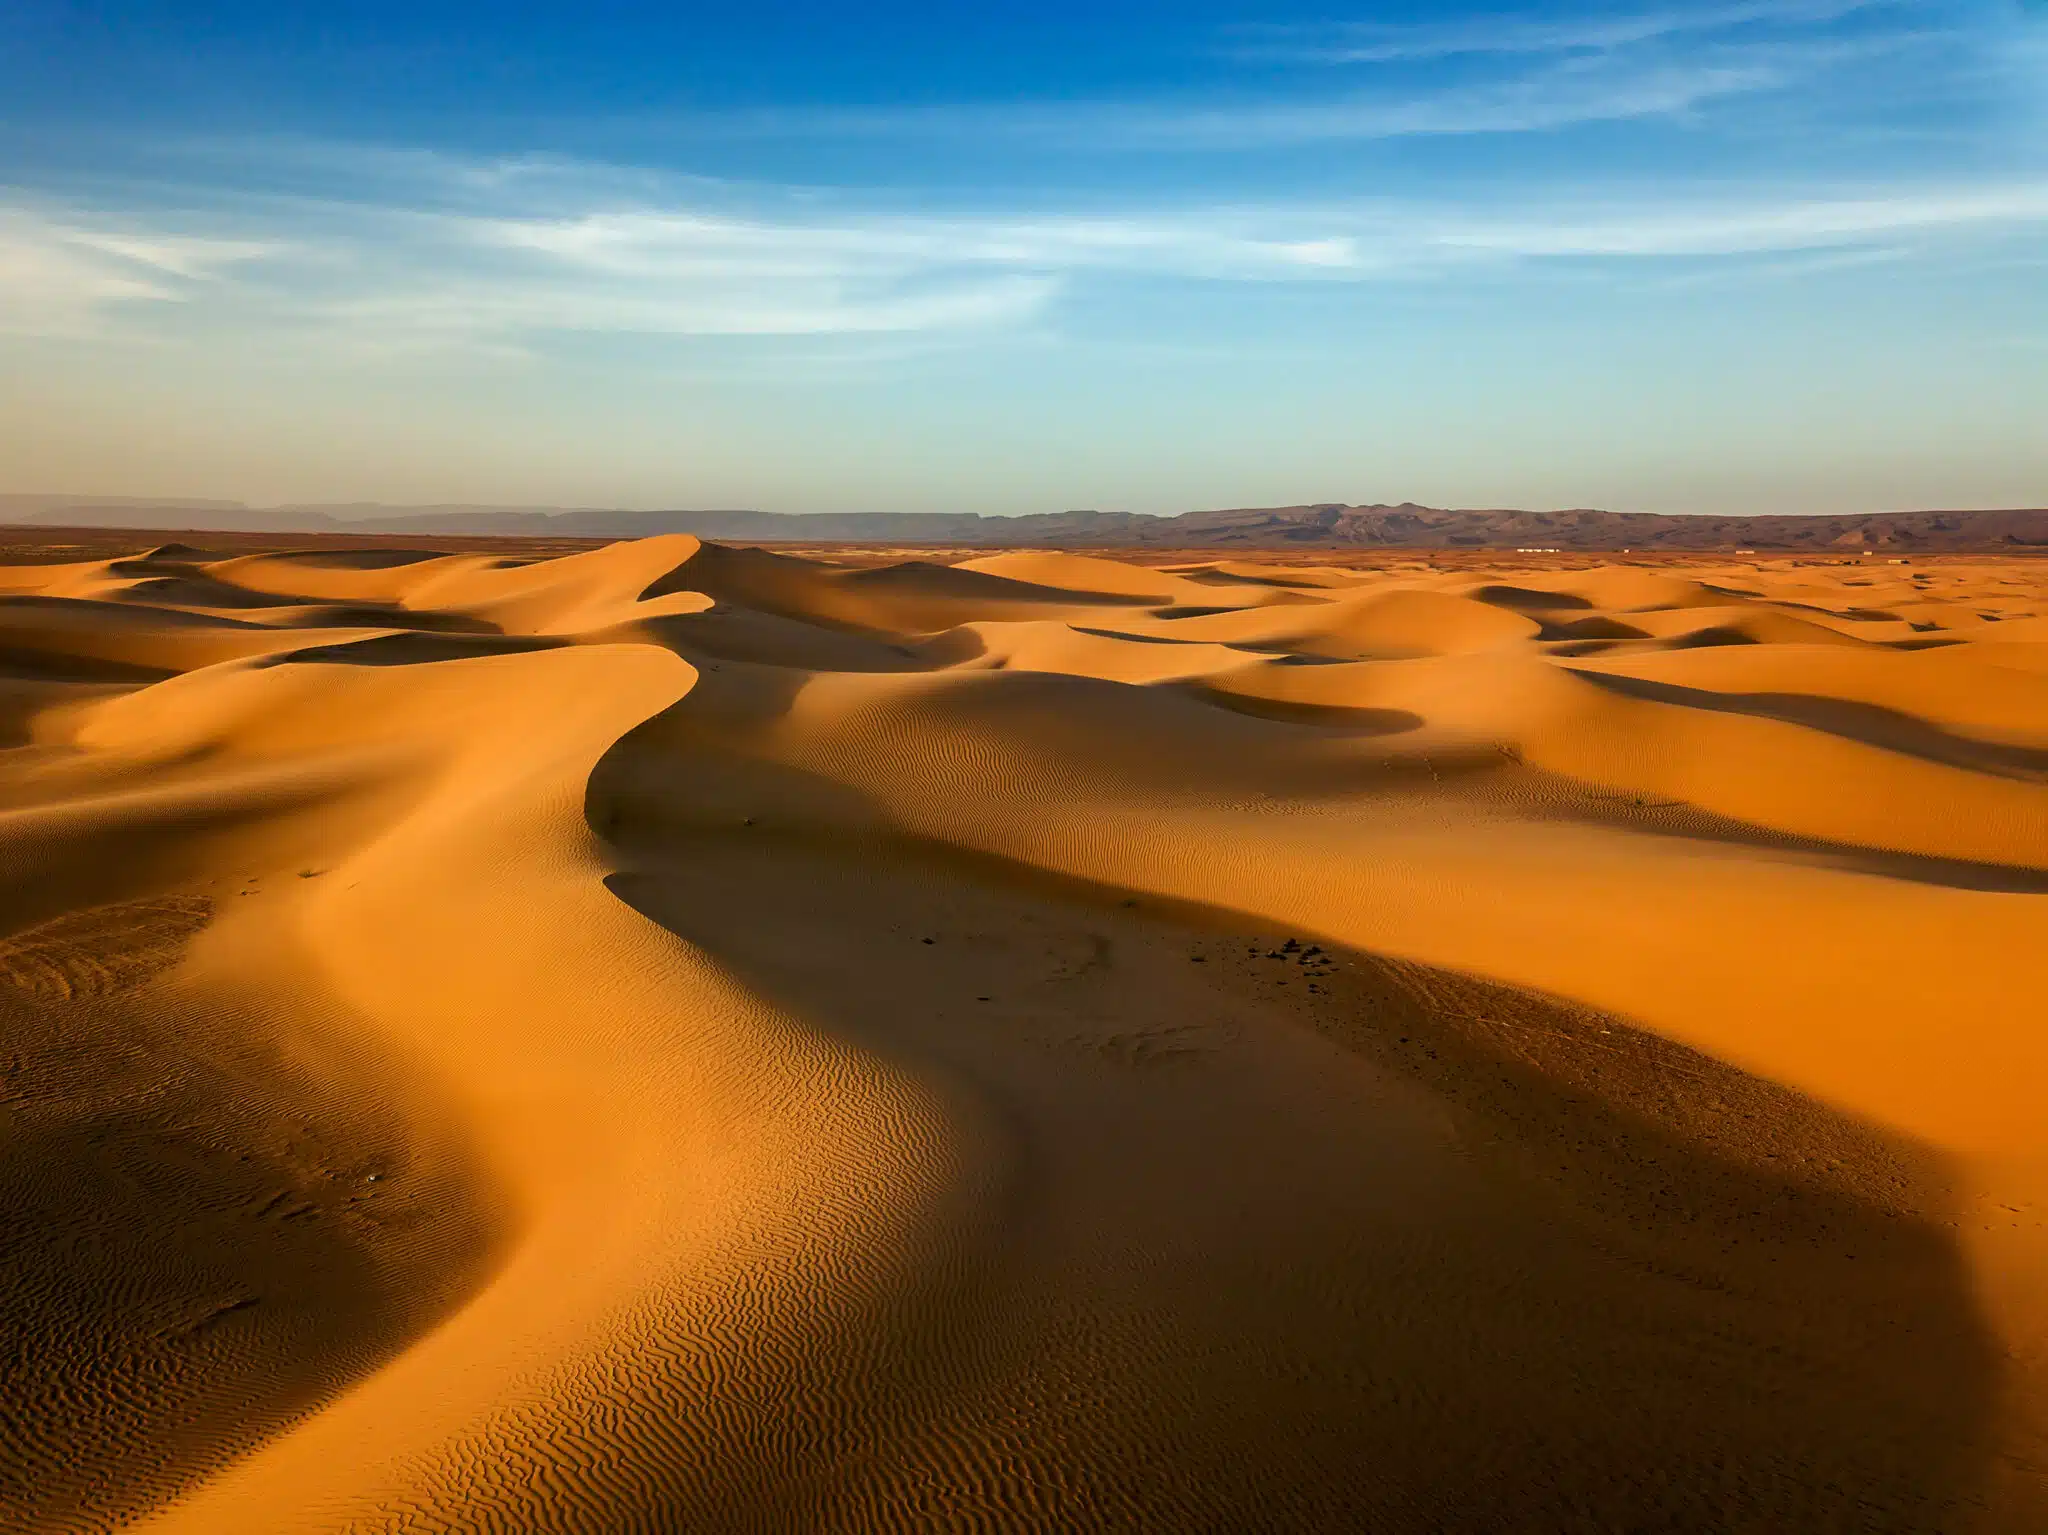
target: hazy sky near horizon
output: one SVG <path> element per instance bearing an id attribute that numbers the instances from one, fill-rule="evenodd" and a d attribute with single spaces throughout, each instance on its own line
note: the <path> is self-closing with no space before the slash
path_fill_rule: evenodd
<path id="1" fill-rule="evenodd" d="M 1268 0 L 1049 0 L 1021 18 L 961 4 L 768 0 L 737 7 L 369 0 L 350 5 L 15 0 L 0 12 L 0 490 L 350 500 L 1011 512 L 1365 501 L 1753 512 L 2048 503 L 2048 6 L 2036 0 L 1647 0 L 1633 5 L 1334 5 Z"/>

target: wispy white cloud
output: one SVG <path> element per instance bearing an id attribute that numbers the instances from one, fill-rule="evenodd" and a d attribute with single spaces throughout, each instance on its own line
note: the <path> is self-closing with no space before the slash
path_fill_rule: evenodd
<path id="1" fill-rule="evenodd" d="M 1492 57 L 1437 79 L 1428 70 L 1401 70 L 1338 90 L 1291 87 L 1258 95 L 1236 90 L 1153 99 L 747 110 L 670 120 L 665 129 L 683 139 L 705 142 L 752 139 L 889 139 L 1099 152 L 1248 151 L 1403 138 L 1547 133 L 1580 126 L 1689 118 L 1744 99 L 1804 92 L 1817 99 L 1839 89 L 1853 97 L 1877 89 L 1858 72 L 1896 64 L 1925 69 L 1962 34 L 1940 28 L 1888 25 L 1846 36 L 1825 28 L 1771 28 L 1746 33 L 1735 20 L 1768 11 L 1817 18 L 1892 7 L 1894 0 L 1816 0 L 1805 6 L 1728 6 L 1703 18 L 1682 12 L 1597 21 L 1371 29 L 1376 41 L 1287 43 L 1283 51 L 1291 61 L 1419 63 L 1469 54 Z M 1254 51 L 1261 57 L 1280 57 L 1271 42 Z"/>
<path id="2" fill-rule="evenodd" d="M 519 352 L 545 336 L 577 332 L 650 337 L 779 337 L 984 331 L 1025 321 L 1041 311 L 1057 289 L 1056 278 L 1009 273 L 981 281 L 908 283 L 893 291 L 859 290 L 834 279 L 794 285 L 737 280 L 618 286 L 572 271 L 482 280 L 426 272 L 386 287 L 328 297 L 307 305 L 306 318 L 341 327 L 334 337 L 351 350 L 385 351 L 456 347 Z"/>
<path id="3" fill-rule="evenodd" d="M 1795 282 L 1830 273 L 1895 264 L 1913 259 L 1915 252 L 1908 246 L 1869 245 L 1778 253 L 1747 254 L 1749 259 L 1717 261 L 1704 265 L 1689 265 L 1686 269 L 1652 279 L 1654 287 L 1669 291 L 1714 287 L 1747 287 L 1768 282 Z"/>
<path id="4" fill-rule="evenodd" d="M 1298 232 L 1288 217 L 1250 213 L 1032 217 L 880 215 L 771 220 L 643 210 L 559 219 L 534 218 L 479 221 L 469 227 L 477 238 L 510 248 L 537 251 L 567 266 L 627 279 L 806 279 L 858 276 L 881 281 L 944 268 L 1022 268 L 1043 271 L 1114 268 L 1237 279 L 1272 278 L 1352 264 L 1352 245 L 1344 239 Z"/>
<path id="5" fill-rule="evenodd" d="M 775 109 L 728 113 L 669 124 L 671 131 L 693 140 L 854 138 L 1013 144 L 1030 148 L 1094 152 L 1246 151 L 1401 138 L 1525 134 L 1587 125 L 1679 117 L 1732 98 L 1791 88 L 1841 60 L 1842 49 L 1811 45 L 1724 50 L 1712 57 L 1648 60 L 1598 58 L 1555 61 L 1505 76 L 1425 89 L 1411 87 L 1255 98 L 1191 98 L 1133 102 L 1091 101 L 893 108 Z"/>
<path id="6" fill-rule="evenodd" d="M 1778 29 L 1809 27 L 1838 21 L 1858 13 L 1901 8 L 1902 0 L 1738 0 L 1734 3 L 1643 11 L 1595 12 L 1571 16 L 1468 16 L 1449 23 L 1358 23 L 1250 26 L 1238 29 L 1235 54 L 1250 59 L 1317 64 L 1380 64 L 1429 61 L 1465 56 L 1611 52 L 1653 42 L 1761 28 Z"/>
<path id="7" fill-rule="evenodd" d="M 1736 60 L 1723 63 L 1676 63 L 1643 69 L 1556 68 L 1537 75 L 1482 83 L 1417 95 L 1358 94 L 1326 99 L 1255 104 L 1076 108 L 1044 126 L 1045 136 L 1100 147 L 1166 150 L 1257 150 L 1342 141 L 1543 132 L 1584 125 L 1681 116 L 1726 99 L 1784 87 L 1798 76 L 1783 60 Z"/>
<path id="8" fill-rule="evenodd" d="M 341 288 L 310 298 L 306 311 L 339 321 L 350 336 L 403 338 L 403 345 L 518 345 L 548 334 L 575 331 L 664 336 L 973 335 L 1025 326 L 1045 314 L 1075 279 L 1107 271 L 1242 281 L 1357 274 L 1362 254 L 1352 240 L 1259 215 L 1004 217 L 823 214 L 786 208 L 769 217 L 671 206 L 549 216 L 529 211 L 510 216 L 440 215 L 407 219 L 403 259 L 392 263 L 386 241 L 376 274 L 358 270 Z"/>
<path id="9" fill-rule="evenodd" d="M 1721 0 L 1717 3 L 1612 13 L 1464 18 L 1455 22 L 1237 28 L 1232 55 L 1275 62 L 1420 66 L 1338 77 L 1293 75 L 1279 84 L 1241 79 L 1154 98 L 940 103 L 905 106 L 785 106 L 607 117 L 565 125 L 579 135 L 615 135 L 665 152 L 745 141 L 895 141 L 927 148 L 1092 152 L 1236 152 L 1423 137 L 1543 134 L 1576 127 L 1662 120 L 1713 121 L 1712 113 L 1758 98 L 1855 104 L 1961 74 L 1969 91 L 1991 57 L 2010 75 L 2021 50 L 2011 28 L 1986 22 L 1982 0 L 1967 0 L 1961 10 L 1929 0 Z M 278 173 L 322 176 L 334 183 L 439 170 L 448 187 L 481 204 L 511 192 L 575 192 L 596 173 L 591 165 L 548 155 L 453 163 L 424 150 L 355 148 L 296 141 L 235 146 L 247 162 L 273 156 Z M 603 173 L 610 192 L 645 198 L 686 178 L 611 166 Z"/>
<path id="10" fill-rule="evenodd" d="M 1540 221 L 1477 222 L 1437 234 L 1436 241 L 1446 249 L 1479 251 L 1522 258 L 1569 257 L 1645 258 L 1718 256 L 1849 248 L 1911 236 L 1937 236 L 2048 224 L 2048 182 L 2023 182 L 2009 185 L 1900 191 L 1890 195 L 1757 201 L 1702 208 L 1666 207 L 1633 210 L 1624 215 L 1564 211 Z"/>
<path id="11" fill-rule="evenodd" d="M 1474 260 L 1651 259 L 1828 250 L 2048 225 L 2048 180 L 2020 182 L 1896 189 L 1880 194 L 1689 199 L 1615 193 L 1493 209 L 1383 200 L 1287 206 L 1229 206 L 1123 214 L 949 215 L 791 213 L 751 218 L 672 210 L 454 221 L 465 241 L 541 255 L 561 270 L 628 282 L 895 281 L 927 274 L 1003 270 L 1072 277 L 1098 271 L 1267 283 L 1405 275 Z"/>
<path id="12" fill-rule="evenodd" d="M 788 189 L 738 187 L 559 160 L 488 163 L 427 156 L 352 176 L 350 198 L 247 196 L 217 199 L 210 213 L 0 203 L 0 325 L 17 332 L 132 334 L 263 333 L 327 351 L 451 348 L 513 353 L 574 332 L 657 337 L 888 336 L 955 340 L 1031 328 L 1079 287 L 1110 278 L 1276 284 L 1357 282 L 1492 273 L 1557 262 L 1619 267 L 1814 254 L 1827 260 L 1771 267 L 1786 277 L 1862 259 L 1902 260 L 1962 242 L 2030 249 L 2048 230 L 2048 180 L 1937 184 L 1858 192 L 1680 196 L 1623 190 L 1489 203 L 1386 200 L 1105 211 L 905 213 Z"/>
<path id="13" fill-rule="evenodd" d="M 199 285 L 221 281 L 232 267 L 274 254 L 279 247 L 272 243 L 150 230 L 121 220 L 69 221 L 51 218 L 30 207 L 0 208 L 0 332 L 76 333 L 89 328 L 110 308 L 139 303 L 168 304 L 187 300 Z"/>

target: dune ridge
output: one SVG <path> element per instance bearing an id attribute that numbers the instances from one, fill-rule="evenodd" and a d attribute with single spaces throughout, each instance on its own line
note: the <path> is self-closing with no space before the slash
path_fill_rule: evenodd
<path id="1" fill-rule="evenodd" d="M 550 559 L 378 549 L 216 556 L 181 544 L 99 561 L 0 568 L 0 835 L 12 856 L 0 914 L 0 1176 L 7 1235 L 0 1524 L 35 1531 L 1271 1528 L 2037 1530 L 2048 1518 L 2048 1141 L 2039 1128 L 2048 854 L 2048 569 L 2021 561 L 1265 565 L 1250 557 L 1157 566 L 1042 551 L 860 566 L 666 536 Z"/>

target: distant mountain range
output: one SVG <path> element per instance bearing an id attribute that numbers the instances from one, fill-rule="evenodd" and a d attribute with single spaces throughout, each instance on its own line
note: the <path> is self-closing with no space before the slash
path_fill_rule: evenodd
<path id="1" fill-rule="evenodd" d="M 2048 550 L 2048 508 L 1738 517 L 1570 510 L 1438 509 L 1411 504 L 1354 506 L 1335 504 L 1201 511 L 1166 517 L 1089 510 L 995 518 L 976 514 L 864 513 L 780 514 L 749 510 L 634 510 L 456 505 L 394 506 L 365 503 L 251 507 L 239 502 L 0 494 L 0 521 L 21 525 L 118 527 L 170 531 L 319 532 L 614 539 L 680 531 L 729 541 L 1007 546 L 1148 546 L 1161 548 L 1400 547 L 1436 549 L 1938 551 Z"/>

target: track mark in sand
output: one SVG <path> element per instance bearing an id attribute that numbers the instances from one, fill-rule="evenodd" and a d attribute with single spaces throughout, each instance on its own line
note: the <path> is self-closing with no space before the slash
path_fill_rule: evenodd
<path id="1" fill-rule="evenodd" d="M 190 1339 L 206 1332 L 232 1317 L 261 1305 L 261 1297 L 247 1296 L 242 1298 L 215 1305 L 206 1314 L 166 1335 L 173 1339 Z"/>
<path id="2" fill-rule="evenodd" d="M 1113 946 L 1110 938 L 1094 933 L 1049 935 L 1046 979 L 1052 981 L 1082 981 L 1108 974 L 1113 964 Z"/>
<path id="3" fill-rule="evenodd" d="M 213 902 L 199 897 L 161 897 L 76 911 L 38 924 L 0 942 L 0 982 L 45 1002 L 67 1002 L 110 996 L 137 989 L 177 964 L 190 940 L 210 922 Z"/>
<path id="4" fill-rule="evenodd" d="M 1204 1057 L 1216 1055 L 1238 1035 L 1236 1029 L 1205 1023 L 1116 1032 L 1098 1040 L 1079 1037 L 1073 1043 L 1091 1047 L 1103 1060 L 1134 1068 L 1154 1068 L 1186 1064 Z"/>

